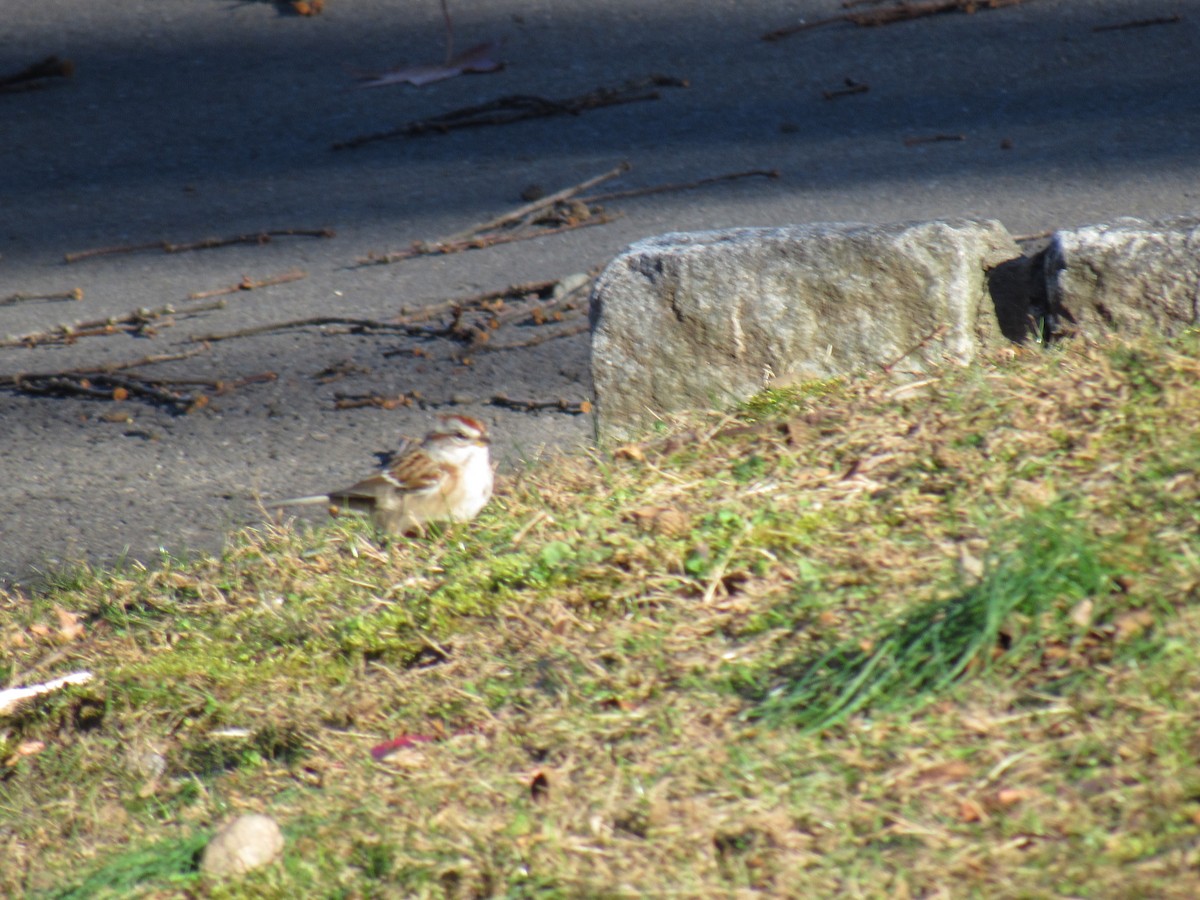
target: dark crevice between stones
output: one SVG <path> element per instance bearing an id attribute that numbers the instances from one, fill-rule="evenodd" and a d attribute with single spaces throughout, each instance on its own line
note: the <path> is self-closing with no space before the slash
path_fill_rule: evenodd
<path id="1" fill-rule="evenodd" d="M 1050 248 L 1046 247 L 1036 252 L 1009 260 L 991 269 L 987 274 L 988 290 L 992 300 L 998 325 L 1003 335 L 1013 343 L 1023 344 L 1031 341 L 1048 345 L 1075 332 L 1075 316 L 1050 298 L 1048 290 L 1047 265 L 1055 265 L 1050 260 Z"/>

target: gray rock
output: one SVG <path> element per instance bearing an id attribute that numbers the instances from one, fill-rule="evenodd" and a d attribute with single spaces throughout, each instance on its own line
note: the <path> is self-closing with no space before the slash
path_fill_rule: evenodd
<path id="1" fill-rule="evenodd" d="M 219 877 L 242 874 L 275 861 L 282 853 L 284 841 L 280 828 L 272 818 L 259 814 L 245 814 L 228 823 L 219 830 L 206 847 L 201 862 L 201 870 L 208 875 Z"/>
<path id="2" fill-rule="evenodd" d="M 986 271 L 1021 254 L 999 221 L 957 220 L 881 225 L 824 224 L 663 235 L 636 243 L 615 259 L 601 275 L 592 294 L 592 360 L 597 406 L 597 435 L 602 441 L 633 436 L 660 415 L 688 409 L 726 407 L 767 387 L 835 376 L 886 363 L 916 374 L 947 357 L 966 362 L 984 345 L 1003 340 L 986 286 Z"/>
<path id="3" fill-rule="evenodd" d="M 1111 332 L 1157 332 L 1169 335 L 1200 323 L 1200 218 L 1178 218 L 1152 222 L 1123 217 L 1110 223 L 1057 232 L 1045 253 L 1045 275 L 1052 329 L 1098 337 Z"/>

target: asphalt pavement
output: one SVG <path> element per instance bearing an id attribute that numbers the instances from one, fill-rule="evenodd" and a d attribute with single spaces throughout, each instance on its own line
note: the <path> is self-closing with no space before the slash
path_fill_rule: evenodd
<path id="1" fill-rule="evenodd" d="M 453 338 L 315 324 L 198 345 L 196 336 L 314 317 L 386 321 L 447 299 L 589 271 L 640 238 L 669 231 L 814 222 L 882 222 L 964 215 L 999 219 L 1017 236 L 1131 215 L 1149 218 L 1200 213 L 1200 9 L 1179 0 L 1038 0 L 864 28 L 844 19 L 767 43 L 760 36 L 782 27 L 846 14 L 837 0 L 696 0 L 450 0 L 456 47 L 499 40 L 504 69 L 425 85 L 355 89 L 355 72 L 442 61 L 446 34 L 437 0 L 328 0 L 320 16 L 296 16 L 288 4 L 229 0 L 6 0 L 0 22 L 0 79 L 52 55 L 71 62 L 73 73 L 26 91 L 0 91 L 0 340 L 0 485 L 0 579 L 31 582 L 82 559 L 105 564 L 218 549 L 229 530 L 263 520 L 256 498 L 316 492 L 365 475 L 402 434 L 420 435 L 441 408 L 467 412 L 491 423 L 503 472 L 552 452 L 575 452 L 591 440 L 591 422 L 572 410 L 590 394 L 587 333 L 530 343 L 536 327 L 515 321 L 491 347 L 469 347 Z M 602 190 L 647 187 L 751 170 L 778 170 L 779 178 L 756 177 L 603 204 L 613 221 L 526 241 L 371 266 L 357 260 L 452 234 L 624 163 L 632 168 Z M 332 144 L 507 97 L 536 97 L 569 107 L 573 98 L 654 75 L 686 81 L 652 99 L 505 124 L 381 140 L 337 151 Z M 187 357 L 123 370 L 151 392 L 115 401 L 82 395 L 115 387 L 71 372 L 187 353 Z M 331 229 L 169 254 L 155 248 L 64 260 L 82 250 Z M 221 309 L 188 296 L 297 271 L 297 280 L 226 295 Z M 12 375 L 62 375 L 33 381 L 60 393 L 28 394 Z M 112 319 L 112 331 L 94 325 L 63 341 L 58 325 Z M 569 332 L 584 312 L 568 308 L 550 325 Z M 496 395 L 551 407 L 525 410 L 493 405 Z M 152 391 L 198 398 L 189 413 Z M 177 309 L 132 328 L 138 310 Z M 370 397 L 410 399 L 394 409 L 368 403 Z M 79 290 L 83 299 L 35 299 Z"/>

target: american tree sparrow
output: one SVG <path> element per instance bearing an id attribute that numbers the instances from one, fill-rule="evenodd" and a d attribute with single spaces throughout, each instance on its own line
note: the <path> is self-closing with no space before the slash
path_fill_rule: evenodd
<path id="1" fill-rule="evenodd" d="M 466 521 L 475 517 L 491 497 L 493 490 L 493 474 L 489 454 L 490 439 L 486 426 L 476 419 L 459 415 L 440 416 L 443 427 L 428 433 L 420 443 L 403 451 L 383 470 L 345 489 L 326 494 L 288 499 L 269 504 L 271 508 L 300 505 L 328 504 L 332 515 L 345 511 L 369 515 L 378 527 L 387 532 L 408 535 L 422 532 L 427 523 L 443 520 Z"/>

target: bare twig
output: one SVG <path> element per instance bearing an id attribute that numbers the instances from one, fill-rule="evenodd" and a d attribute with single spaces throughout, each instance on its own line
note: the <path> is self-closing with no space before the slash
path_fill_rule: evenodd
<path id="1" fill-rule="evenodd" d="M 847 12 L 839 15 L 783 27 L 764 34 L 761 38 L 766 41 L 775 41 L 794 34 L 827 25 L 845 22 L 862 27 L 876 27 L 951 12 L 973 13 L 985 9 L 997 9 L 1017 5 L 1027 0 L 908 0 L 897 5 L 863 12 Z"/>
<path id="2" fill-rule="evenodd" d="M 123 254 L 154 250 L 160 250 L 166 253 L 175 253 L 216 248 L 236 244 L 266 244 L 276 237 L 298 236 L 328 238 L 335 237 L 335 231 L 329 227 L 319 229 L 279 229 L 226 237 L 215 237 L 179 244 L 164 241 L 133 245 L 124 245 L 91 249 L 66 254 L 64 258 L 68 264 L 99 256 Z"/>
<path id="3" fill-rule="evenodd" d="M 186 359 L 208 351 L 207 344 L 181 353 L 154 355 L 102 366 L 37 373 L 21 373 L 0 377 L 0 386 L 32 395 L 78 396 L 90 399 L 122 401 L 132 397 L 167 407 L 178 413 L 190 413 L 207 406 L 210 396 L 218 396 L 248 385 L 273 381 L 277 376 L 271 371 L 229 381 L 191 378 L 150 377 L 130 371 L 145 366 Z M 182 388 L 201 388 L 204 392 L 191 392 L 176 390 Z"/>
<path id="4" fill-rule="evenodd" d="M 152 382 L 139 377 L 121 376 L 104 372 L 65 371 L 57 373 L 22 374 L 0 378 L 0 385 L 26 394 L 43 395 L 73 395 L 94 399 L 119 401 L 135 396 L 168 406 L 177 410 L 185 410 L 192 407 L 197 399 L 192 396 L 168 391 Z"/>
<path id="5" fill-rule="evenodd" d="M 626 173 L 631 169 L 631 164 L 626 161 L 621 163 L 609 171 L 587 179 L 577 184 L 563 189 L 508 212 L 443 239 L 444 243 L 453 243 L 518 223 L 536 212 L 550 208 L 561 201 L 567 200 L 597 185 Z"/>
<path id="6" fill-rule="evenodd" d="M 578 194 L 630 170 L 630 163 L 624 162 L 608 171 L 436 241 L 416 241 L 408 248 L 381 254 L 372 253 L 357 260 L 358 265 L 388 264 L 421 256 L 450 254 L 536 238 L 590 226 L 605 224 L 614 218 L 588 202 L 577 198 Z"/>
<path id="7" fill-rule="evenodd" d="M 590 331 L 590 323 L 584 322 L 573 326 L 546 333 L 538 333 L 526 339 L 505 344 L 496 344 L 488 343 L 477 348 L 478 350 L 503 351 L 526 348 L 544 343 L 548 341 L 584 333 Z"/>
<path id="8" fill-rule="evenodd" d="M 1182 16 L 1178 14 L 1173 15 L 1129 21 L 1115 24 L 1096 26 L 1090 29 L 1094 32 L 1101 32 L 1131 29 L 1170 24 L 1176 24 L 1182 22 Z"/>
<path id="9" fill-rule="evenodd" d="M 197 347 L 184 352 L 172 354 L 151 355 L 134 360 L 107 364 L 103 366 L 72 369 L 43 373 L 22 373 L 0 376 L 0 386 L 12 386 L 22 379 L 37 379 L 70 376 L 81 376 L 111 373 L 150 365 L 187 359 L 208 351 L 209 347 Z"/>
<path id="10" fill-rule="evenodd" d="M 410 407 L 418 403 L 423 399 L 419 391 L 412 391 L 391 397 L 377 394 L 354 394 L 336 393 L 334 399 L 334 407 L 339 410 L 372 407 L 370 408 L 394 409 L 400 407 Z"/>
<path id="11" fill-rule="evenodd" d="M 966 134 L 950 134 L 940 133 L 926 136 L 913 136 L 904 139 L 904 145 L 909 147 L 927 143 L 944 142 L 960 142 L 966 140 Z"/>
<path id="12" fill-rule="evenodd" d="M 913 346 L 891 361 L 880 366 L 884 373 L 889 373 L 901 362 L 913 354 L 923 349 L 933 342 L 939 340 L 949 332 L 949 326 L 943 324 L 932 330 Z"/>
<path id="13" fill-rule="evenodd" d="M 467 309 L 475 307 L 482 307 L 491 302 L 525 297 L 532 295 L 542 298 L 549 296 L 559 280 L 548 280 L 511 285 L 506 288 L 455 298 L 426 306 L 412 311 L 402 308 L 400 316 L 393 320 L 396 324 L 416 324 L 457 309 Z"/>
<path id="14" fill-rule="evenodd" d="M 239 283 L 222 288 L 189 294 L 189 299 L 204 299 L 219 296 L 297 281 L 307 277 L 307 272 L 299 269 L 294 269 L 281 274 L 256 281 L 244 277 Z"/>
<path id="15" fill-rule="evenodd" d="M 371 319 L 334 316 L 314 316 L 272 323 L 267 323 L 227 332 L 193 336 L 190 340 L 197 343 L 213 343 L 221 341 L 294 328 L 329 326 L 330 325 L 345 326 L 356 331 L 376 331 L 395 332 L 425 336 L 431 333 L 429 329 L 419 329 L 406 325 L 393 322 Z"/>
<path id="16" fill-rule="evenodd" d="M 673 183 L 586 196 L 579 199 L 585 203 L 595 203 L 653 195 L 661 193 L 695 189 L 720 182 L 759 176 L 776 180 L 780 175 L 779 170 L 751 170 L 708 177 L 689 182 Z"/>
<path id="17" fill-rule="evenodd" d="M 58 77 L 69 78 L 74 74 L 75 66 L 71 60 L 64 60 L 52 55 L 17 72 L 0 77 L 0 92 L 15 92 L 36 89 L 44 86 L 49 79 Z"/>
<path id="18" fill-rule="evenodd" d="M 480 249 L 514 242 L 525 241 L 586 227 L 606 224 L 614 220 L 615 216 L 604 214 L 598 214 L 585 220 L 567 223 L 562 225 L 512 234 L 485 235 L 449 243 L 436 242 L 432 243 L 417 242 L 410 248 L 381 255 L 370 254 L 355 261 L 360 265 L 388 264 L 426 255 L 446 255 L 474 249 Z"/>
<path id="19" fill-rule="evenodd" d="M 13 346 L 23 346 L 30 347 L 47 344 L 70 344 L 84 337 L 104 336 L 118 333 L 146 335 L 153 335 L 157 328 L 173 324 L 172 316 L 188 316 L 203 312 L 225 308 L 226 301 L 219 300 L 193 306 L 180 308 L 168 305 L 153 310 L 144 308 L 123 315 L 75 323 L 40 332 L 34 332 L 11 339 L 0 341 L 0 347 Z"/>
<path id="20" fill-rule="evenodd" d="M 454 34 L 453 29 L 453 22 L 448 7 L 447 0 L 441 0 L 441 7 L 443 16 L 446 35 L 446 50 L 445 62 L 448 66 L 453 59 Z"/>
<path id="21" fill-rule="evenodd" d="M 15 293 L 4 298 L 0 298 L 0 306 L 14 305 L 18 303 L 30 301 L 78 301 L 83 299 L 83 290 L 79 287 L 66 292 L 46 294 L 29 294 Z"/>
<path id="22" fill-rule="evenodd" d="M 858 82 L 848 77 L 844 79 L 845 87 L 839 89 L 822 91 L 822 96 L 827 101 L 854 94 L 865 93 L 869 91 L 869 85 L 864 82 Z"/>
<path id="23" fill-rule="evenodd" d="M 491 405 L 521 411 L 557 410 L 575 415 L 589 413 L 593 407 L 590 401 L 571 401 L 561 398 L 553 400 L 518 400 L 510 398 L 503 394 L 495 394 L 487 402 Z"/>
<path id="24" fill-rule="evenodd" d="M 413 137 L 432 133 L 443 134 L 456 129 L 508 124 L 532 118 L 574 115 L 593 109 L 614 105 L 660 99 L 659 87 L 688 87 L 687 80 L 661 75 L 653 75 L 646 78 L 631 80 L 615 87 L 603 87 L 575 97 L 553 99 L 524 95 L 505 96 L 485 104 L 464 108 L 427 119 L 411 121 L 392 129 L 358 136 L 333 144 L 331 149 L 337 150 L 355 148 L 371 142 L 400 137 Z"/>

